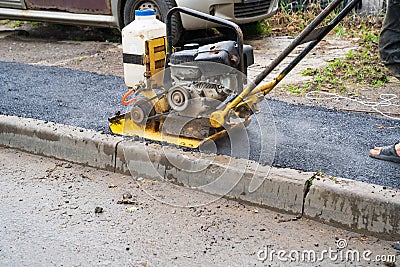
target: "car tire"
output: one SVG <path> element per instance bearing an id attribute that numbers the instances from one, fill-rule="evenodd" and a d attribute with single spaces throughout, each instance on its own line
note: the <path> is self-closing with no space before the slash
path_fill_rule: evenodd
<path id="1" fill-rule="evenodd" d="M 127 0 L 124 9 L 124 25 L 126 25 L 133 21 L 135 16 L 134 13 L 135 10 L 154 9 L 156 12 L 156 18 L 164 22 L 165 22 L 167 15 L 168 11 L 172 8 L 177 6 L 174 0 Z M 182 23 L 179 14 L 175 14 L 172 18 L 172 36 L 173 36 L 172 40 L 174 45 L 178 43 L 180 38 L 183 31 Z"/>

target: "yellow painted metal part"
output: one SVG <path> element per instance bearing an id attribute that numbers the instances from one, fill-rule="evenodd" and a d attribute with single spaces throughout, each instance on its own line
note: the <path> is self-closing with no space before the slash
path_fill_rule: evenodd
<path id="1" fill-rule="evenodd" d="M 268 94 L 275 86 L 277 83 L 277 82 L 274 78 L 274 80 L 260 85 L 253 89 L 253 91 L 248 95 L 254 95 L 260 93 L 262 93 L 264 95 Z"/>
<path id="2" fill-rule="evenodd" d="M 275 79 L 271 81 L 257 86 L 253 90 L 249 85 L 231 102 L 226 105 L 225 109 L 216 111 L 211 114 L 210 118 L 210 122 L 212 127 L 217 128 L 224 126 L 227 122 L 227 116 L 230 110 L 233 110 L 242 105 L 247 105 L 251 108 L 257 106 L 255 105 L 264 99 L 260 97 L 254 97 L 261 92 L 264 95 L 268 94 L 285 76 L 285 74 L 279 74 Z"/>
<path id="3" fill-rule="evenodd" d="M 166 55 L 166 40 L 165 36 L 160 38 L 157 38 L 146 41 L 145 46 L 145 55 L 144 62 L 146 66 L 146 71 L 145 75 L 151 85 L 149 88 L 152 88 L 153 86 L 162 87 L 162 81 L 163 75 L 155 75 L 164 70 L 165 61 Z"/>
<path id="4" fill-rule="evenodd" d="M 155 141 L 164 142 L 181 146 L 192 148 L 197 148 L 201 145 L 202 140 L 201 140 L 169 135 L 165 134 L 159 131 L 156 131 L 150 128 L 146 128 L 145 126 L 139 126 L 135 124 L 132 120 L 125 120 L 125 118 L 113 118 L 109 126 L 111 131 L 115 134 L 127 136 L 139 136 L 139 137 Z"/>
<path id="5" fill-rule="evenodd" d="M 225 125 L 226 119 L 226 117 L 230 110 L 231 110 L 237 106 L 251 91 L 251 90 L 250 86 L 247 86 L 232 102 L 228 103 L 226 107 L 222 110 L 218 110 L 212 113 L 210 117 L 210 122 L 211 126 L 215 128 L 219 128 Z"/>
<path id="6" fill-rule="evenodd" d="M 163 133 L 147 127 L 143 126 L 139 126 L 132 121 L 128 119 L 126 120 L 123 115 L 122 116 L 111 118 L 109 127 L 112 133 L 125 136 L 139 136 L 139 137 L 155 141 L 164 142 L 194 149 L 199 147 L 207 142 L 221 138 L 227 135 L 228 131 L 226 130 L 222 130 L 202 140 L 184 137 L 169 135 Z"/>

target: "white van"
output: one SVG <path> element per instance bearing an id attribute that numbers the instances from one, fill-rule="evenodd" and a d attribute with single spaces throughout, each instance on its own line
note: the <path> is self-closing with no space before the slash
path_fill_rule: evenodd
<path id="1" fill-rule="evenodd" d="M 0 0 L 0 18 L 61 23 L 70 24 L 114 27 L 121 29 L 134 19 L 134 10 L 141 9 L 155 9 L 158 19 L 164 20 L 169 9 L 176 6 L 186 7 L 229 20 L 239 24 L 244 24 L 254 22 L 271 16 L 278 10 L 278 0 Z M 208 26 L 187 16 L 182 16 L 177 22 L 179 23 L 178 27 L 182 27 L 187 30 L 203 29 Z"/>

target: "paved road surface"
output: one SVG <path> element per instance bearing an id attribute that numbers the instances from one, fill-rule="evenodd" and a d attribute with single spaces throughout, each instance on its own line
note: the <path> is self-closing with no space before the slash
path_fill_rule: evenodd
<path id="1" fill-rule="evenodd" d="M 0 186 L 1 194 L 0 217 L 0 266 L 186 266 L 280 266 L 289 266 L 287 262 L 280 262 L 274 253 L 272 262 L 268 259 L 263 263 L 258 260 L 258 253 L 261 258 L 265 258 L 264 247 L 270 246 L 268 251 L 276 250 L 296 251 L 313 250 L 319 259 L 323 250 L 337 250 L 337 241 L 343 239 L 340 244 L 348 243 L 344 251 L 357 250 L 362 255 L 363 251 L 370 250 L 372 260 L 378 255 L 396 255 L 396 251 L 390 247 L 392 243 L 369 236 L 365 236 L 304 219 L 290 221 L 294 216 L 270 211 L 223 199 L 195 208 L 185 208 L 169 206 L 153 199 L 146 192 L 162 198 L 174 197 L 185 202 L 187 198 L 202 203 L 209 201 L 210 195 L 167 183 L 143 180 L 137 184 L 132 177 L 124 176 L 8 149 L 0 148 Z M 361 264 L 365 266 L 369 262 L 345 261 L 335 260 L 336 254 L 332 254 L 332 261 L 326 253 L 325 260 L 316 262 L 299 261 L 293 262 L 292 266 L 337 266 Z M 129 192 L 136 203 L 131 205 L 116 204 L 125 192 Z M 94 214 L 95 207 L 103 207 L 103 213 Z M 376 266 L 377 262 L 372 262 L 371 266 Z"/>
<path id="2" fill-rule="evenodd" d="M 317 107 L 293 105 L 277 101 L 264 101 L 260 106 L 263 111 L 258 117 L 261 126 L 270 125 L 269 121 L 273 117 L 276 128 L 276 152 L 274 162 L 275 166 L 292 168 L 308 171 L 316 171 L 321 170 L 328 174 L 392 187 L 400 188 L 400 164 L 375 160 L 368 157 L 368 150 L 375 145 L 389 144 L 400 138 L 400 121 L 382 119 L 367 115 L 340 112 Z M 100 131 L 108 131 L 107 118 L 117 110 L 121 109 L 120 100 L 126 89 L 121 78 L 113 76 L 108 76 L 62 68 L 25 65 L 26 64 L 0 62 L 0 94 L 2 98 L 0 105 L 0 113 L 34 118 L 83 127 Z M 249 134 L 252 144 L 251 159 L 257 160 L 259 156 L 258 146 L 259 132 L 253 123 L 249 128 Z M 272 116 L 268 116 L 268 105 L 271 111 Z"/>

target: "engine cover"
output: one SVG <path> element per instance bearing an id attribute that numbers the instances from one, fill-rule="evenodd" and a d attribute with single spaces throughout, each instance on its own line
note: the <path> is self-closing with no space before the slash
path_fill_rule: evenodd
<path id="1" fill-rule="evenodd" d="M 184 63 L 197 61 L 214 62 L 229 66 L 237 69 L 239 65 L 240 61 L 240 56 L 238 53 L 237 43 L 234 41 L 224 41 L 202 46 L 196 49 L 187 49 L 173 53 L 170 59 L 170 63 L 174 65 L 178 65 Z M 250 65 L 254 64 L 254 56 L 252 47 L 249 45 L 244 45 L 243 49 L 245 64 L 245 70 Z"/>
<path id="2" fill-rule="evenodd" d="M 195 61 L 209 61 L 218 63 L 226 65 L 235 68 L 237 68 L 239 64 L 240 58 L 238 51 L 236 42 L 232 41 L 225 41 L 203 46 L 198 49 L 198 53 L 194 60 Z"/>

